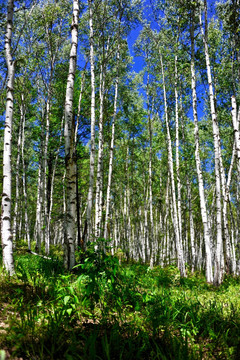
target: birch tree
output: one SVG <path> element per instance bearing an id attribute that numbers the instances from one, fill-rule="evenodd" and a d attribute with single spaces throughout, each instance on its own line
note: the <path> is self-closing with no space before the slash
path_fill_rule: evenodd
<path id="1" fill-rule="evenodd" d="M 3 162 L 3 182 L 2 205 L 1 230 L 3 254 L 3 264 L 6 270 L 10 275 L 14 275 L 13 248 L 12 238 L 11 221 L 11 210 L 12 196 L 11 192 L 12 180 L 11 157 L 12 133 L 13 111 L 13 94 L 14 88 L 15 66 L 15 62 L 12 56 L 12 51 L 11 47 L 13 24 L 14 4 L 14 0 L 8 0 L 7 15 L 7 25 L 5 39 L 5 55 L 7 66 L 8 75 L 7 84 L 7 95 L 5 119 L 4 139 Z"/>
<path id="2" fill-rule="evenodd" d="M 173 224 L 175 235 L 176 241 L 176 245 L 178 261 L 178 266 L 182 277 L 186 275 L 184 261 L 182 244 L 180 240 L 179 223 L 177 208 L 174 175 L 173 166 L 173 162 L 172 147 L 170 131 L 169 126 L 168 113 L 168 109 L 166 91 L 165 78 L 164 67 L 163 62 L 162 55 L 160 52 L 160 60 L 162 77 L 163 81 L 164 111 L 166 125 L 167 131 L 168 153 L 168 163 L 171 181 L 172 198 L 173 210 Z"/>
<path id="3" fill-rule="evenodd" d="M 94 175 L 95 153 L 95 77 L 94 54 L 94 49 L 93 26 L 93 0 L 88 0 L 89 18 L 89 25 L 90 57 L 91 79 L 91 130 L 90 153 L 90 164 L 89 187 L 88 191 L 87 210 L 87 218 L 88 240 L 92 234 L 92 215 L 93 197 Z"/>
<path id="4" fill-rule="evenodd" d="M 203 42 L 204 46 L 207 74 L 209 90 L 209 96 L 211 112 L 212 124 L 213 130 L 214 148 L 215 170 L 215 181 L 216 203 L 216 213 L 217 233 L 216 252 L 215 256 L 214 277 L 214 283 L 217 285 L 221 283 L 223 275 L 222 262 L 223 250 L 222 227 L 222 207 L 221 203 L 222 199 L 221 189 L 220 174 L 220 154 L 221 150 L 219 144 L 219 132 L 214 98 L 213 83 L 212 78 L 209 55 L 208 46 L 208 35 L 207 4 L 206 0 L 204 0 L 205 29 L 205 32 L 202 24 L 201 11 L 200 14 L 200 24 Z"/>
<path id="5" fill-rule="evenodd" d="M 113 160 L 114 151 L 115 133 L 115 125 L 117 113 L 118 88 L 119 82 L 119 45 L 118 43 L 117 56 L 117 73 L 115 83 L 114 107 L 114 110 L 112 122 L 112 131 L 111 136 L 110 153 L 109 157 L 108 176 L 107 190 L 106 201 L 106 210 L 105 219 L 104 234 L 104 238 L 107 239 L 110 235 L 108 230 L 109 226 L 108 222 L 109 220 L 110 206 L 111 186 L 112 182 Z"/>
<path id="6" fill-rule="evenodd" d="M 194 36 L 194 29 L 195 25 L 194 21 L 195 17 L 195 11 L 193 10 L 191 17 L 190 38 L 191 36 L 191 76 L 192 98 L 192 102 L 194 122 L 195 151 L 196 171 L 197 169 L 198 182 L 200 202 L 202 222 L 203 224 L 204 240 L 205 244 L 206 260 L 206 278 L 209 283 L 213 282 L 212 264 L 211 247 L 209 227 L 208 217 L 205 197 L 202 171 L 200 155 L 199 132 L 198 122 L 197 103 L 196 83 L 195 64 L 195 59 Z"/>
<path id="7" fill-rule="evenodd" d="M 65 147 L 66 181 L 66 211 L 64 245 L 64 263 L 65 267 L 71 270 L 75 264 L 75 229 L 76 207 L 76 176 L 75 141 L 75 131 L 73 111 L 73 105 L 74 85 L 76 69 L 77 57 L 78 35 L 79 0 L 73 0 L 73 9 L 71 29 L 71 36 L 72 38 L 69 65 L 69 70 L 67 82 L 65 106 L 65 125 L 64 129 Z"/>

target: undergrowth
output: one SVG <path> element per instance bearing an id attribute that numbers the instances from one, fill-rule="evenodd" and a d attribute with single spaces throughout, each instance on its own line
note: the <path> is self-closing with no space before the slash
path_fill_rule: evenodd
<path id="1" fill-rule="evenodd" d="M 178 269 L 172 266 L 164 268 L 156 267 L 151 270 L 148 266 L 138 264 L 120 265 L 118 259 L 102 250 L 103 246 L 95 247 L 93 243 L 86 252 L 84 262 L 76 266 L 73 273 L 64 272 L 62 263 L 58 259 L 50 260 L 29 254 L 17 255 L 15 261 L 16 275 L 10 279 L 2 270 L 0 280 L 1 291 L 0 296 L 1 309 L 0 314 L 0 359 L 15 358 L 42 360 L 79 359 L 85 360 L 148 359 L 237 359 L 240 352 L 240 279 L 228 277 L 219 288 L 215 288 L 207 283 L 201 274 L 190 275 L 186 278 L 180 278 Z"/>

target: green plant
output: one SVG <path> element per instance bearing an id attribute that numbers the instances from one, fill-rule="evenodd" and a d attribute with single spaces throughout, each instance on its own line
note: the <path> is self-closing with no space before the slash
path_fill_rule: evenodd
<path id="1" fill-rule="evenodd" d="M 88 244 L 88 249 L 85 255 L 84 263 L 77 265 L 80 269 L 80 274 L 77 281 L 78 290 L 82 293 L 83 301 L 89 300 L 89 305 L 93 315 L 96 305 L 99 307 L 103 316 L 107 316 L 111 308 L 114 307 L 118 312 L 121 311 L 122 302 L 121 301 L 121 281 L 122 277 L 118 258 L 107 253 L 106 254 L 107 246 L 107 241 L 100 239 L 95 243 Z"/>

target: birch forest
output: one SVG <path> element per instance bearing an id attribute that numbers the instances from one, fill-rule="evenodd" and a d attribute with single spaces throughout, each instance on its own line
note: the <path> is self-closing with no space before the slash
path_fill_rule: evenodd
<path id="1" fill-rule="evenodd" d="M 171 284 L 185 284 L 196 276 L 213 292 L 224 287 L 228 278 L 240 285 L 240 128 L 240 1 L 234 0 L 0 0 L 0 123 L 1 161 L 3 165 L 0 169 L 2 202 L 1 221 L 1 281 L 30 281 L 34 289 L 37 283 L 26 270 L 31 264 L 36 263 L 34 279 L 41 278 L 39 268 L 41 260 L 49 269 L 49 274 L 55 273 L 57 264 L 61 268 L 64 290 L 68 284 L 67 276 L 77 276 L 84 284 L 91 309 L 87 316 L 95 321 L 98 304 L 103 319 L 106 306 L 100 302 L 102 294 L 95 299 L 96 289 L 86 287 L 87 279 L 97 286 L 103 262 L 107 288 L 111 282 L 110 294 L 115 294 L 120 268 L 128 278 L 130 290 L 132 278 L 126 271 L 138 272 L 141 279 L 143 268 L 147 277 L 142 283 L 165 276 Z M 114 349 L 114 340 L 103 343 L 101 352 L 96 352 L 101 329 L 96 336 L 96 351 L 91 353 L 91 347 L 79 357 L 71 350 L 55 350 L 49 355 L 44 349 L 51 346 L 44 343 L 40 354 L 39 336 L 29 341 L 36 345 L 21 355 L 24 344 L 13 351 L 9 341 L 6 346 L 0 341 L 0 359 L 192 359 L 237 359 L 240 349 L 240 315 L 238 309 L 235 331 L 235 341 L 218 344 L 209 350 L 208 345 L 213 341 L 208 332 L 200 347 L 189 345 L 194 336 L 204 337 L 200 331 L 178 328 L 178 335 L 170 330 L 164 346 L 157 343 L 138 356 L 135 349 L 142 349 L 140 342 L 136 344 L 132 354 L 118 356 L 120 350 L 107 354 L 106 347 Z M 69 319 L 77 308 L 83 309 L 85 305 L 73 302 L 80 296 L 71 291 L 64 293 L 61 314 Z M 153 325 L 153 338 L 157 333 L 162 342 L 167 331 Z M 144 291 L 138 290 L 145 307 L 152 301 L 144 299 Z M 29 284 L 22 293 L 24 297 L 30 291 Z M 151 321 L 158 311 L 153 305 Z M 170 343 L 173 350 L 170 356 L 166 351 Z M 94 337 L 87 327 L 86 336 Z M 59 313 L 60 304 L 51 314 Z M 46 285 L 45 292 L 50 291 L 52 285 Z M 188 310 L 178 310 L 187 316 Z M 160 287 L 161 281 L 152 286 Z"/>

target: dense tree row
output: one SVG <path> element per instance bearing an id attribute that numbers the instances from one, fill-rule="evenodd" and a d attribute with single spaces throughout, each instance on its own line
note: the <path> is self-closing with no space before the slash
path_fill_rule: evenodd
<path id="1" fill-rule="evenodd" d="M 127 260 L 164 265 L 176 263 L 183 277 L 188 271 L 205 270 L 207 282 L 220 284 L 225 273 L 240 274 L 239 240 L 240 210 L 239 204 L 240 188 L 239 88 L 240 8 L 239 0 L 224 1 L 214 4 L 206 1 L 158 0 L 143 3 L 139 0 L 91 0 L 87 2 L 64 0 L 19 1 L 8 0 L 2 6 L 5 15 L 0 18 L 0 39 L 5 46 L 5 62 L 1 60 L 0 69 L 3 164 L 2 214 L 1 231 L 4 266 L 10 273 L 14 272 L 12 252 L 22 240 L 27 241 L 30 250 L 49 254 L 53 246 L 64 247 L 64 267 L 71 269 L 75 266 L 75 250 L 86 248 L 88 241 L 93 241 L 99 246 L 97 239 L 110 239 L 113 253 L 121 253 Z M 135 55 L 141 57 L 144 65 L 140 72 L 134 72 L 130 35 L 135 26 L 141 30 L 134 46 Z"/>

